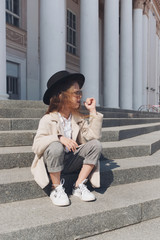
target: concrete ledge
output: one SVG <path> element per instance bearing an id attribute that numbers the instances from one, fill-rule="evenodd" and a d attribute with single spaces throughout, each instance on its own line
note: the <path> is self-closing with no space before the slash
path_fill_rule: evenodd
<path id="1" fill-rule="evenodd" d="M 151 113 L 145 112 L 133 112 L 135 111 L 129 112 L 128 113 L 124 110 L 125 111 L 102 111 L 104 110 L 100 111 L 104 116 L 104 117 L 109 118 L 109 117 L 116 118 L 116 117 L 123 118 L 123 117 L 126 118 L 160 118 L 160 113 L 153 113 L 149 112 Z"/>
<path id="2" fill-rule="evenodd" d="M 131 225 L 160 216 L 160 211 L 155 211 L 155 205 L 159 210 L 160 206 L 160 194 L 157 190 L 160 183 L 160 179 L 138 183 L 123 185 L 116 187 L 112 187 L 102 194 L 103 193 L 95 193 L 97 198 L 95 202 L 88 203 L 82 202 L 74 197 L 71 197 L 71 206 L 64 208 L 59 208 L 53 205 L 48 197 L 44 198 L 5 204 L 1 204 L 0 207 L 1 216 L 0 223 L 1 227 L 0 234 L 0 238 L 5 240 L 18 239 L 26 239 L 24 240 L 37 239 L 41 240 L 44 239 L 77 239 L 91 235 L 108 231 Z"/>
<path id="3" fill-rule="evenodd" d="M 81 238 L 84 240 L 150 240 L 154 239 L 155 240 L 159 240 L 160 232 L 160 227 L 159 229 L 160 223 L 160 217 L 152 219 L 151 219 L 144 221 L 140 223 L 128 226 L 115 230 L 98 234 L 87 237 Z"/>
<path id="4" fill-rule="evenodd" d="M 39 121 L 41 119 L 37 118 L 16 118 L 18 119 L 14 118 L 4 118 L 0 119 L 0 131 L 4 131 L 19 130 L 37 130 Z"/>
<path id="5" fill-rule="evenodd" d="M 45 114 L 46 110 L 41 108 L 37 109 L 31 108 L 25 108 L 27 109 L 23 108 L 24 109 L 19 108 L 11 109 L 13 108 L 9 108 L 7 109 L 4 108 L 0 109 L 0 118 L 40 118 Z"/>
<path id="6" fill-rule="evenodd" d="M 42 100 L 41 101 L 31 100 L 0 100 L 0 108 L 42 108 L 47 109 L 48 106 L 44 104 Z M 129 117 L 132 117 L 133 115 L 142 116 L 152 116 L 152 117 L 156 116 L 160 117 L 160 113 L 152 112 L 142 111 L 138 111 L 125 109 L 115 108 L 111 108 L 97 107 L 97 111 L 99 111 L 105 113 L 103 114 L 112 112 L 115 113 L 124 113 L 128 114 Z M 82 106 L 82 109 L 84 109 L 84 106 Z"/>
<path id="7" fill-rule="evenodd" d="M 160 163 L 159 159 L 160 155 L 160 150 L 156 156 L 152 156 L 127 159 L 107 160 L 102 160 L 100 165 L 101 165 L 101 191 L 105 191 L 109 186 L 114 186 L 131 183 L 155 179 L 160 177 Z M 4 169 L 0 171 L 0 203 L 3 203 L 35 198 L 43 197 L 44 193 L 34 181 L 30 171 L 30 167 L 26 168 Z M 76 174 L 69 174 L 69 175 L 62 176 L 66 179 L 65 186 L 66 189 L 69 195 L 72 190 L 72 186 L 76 180 L 77 176 Z M 49 193 L 51 187 L 46 188 L 46 193 Z"/>
<path id="8" fill-rule="evenodd" d="M 47 109 L 48 108 L 37 107 L 39 108 L 29 107 L 31 108 L 24 107 L 26 108 L 19 107 L 18 109 L 18 106 L 12 108 L 11 106 L 8 108 L 0 108 L 0 118 L 40 118 L 46 113 Z M 115 118 L 121 119 L 125 118 L 129 120 L 134 119 L 144 119 L 146 118 L 159 119 L 160 122 L 160 116 L 156 114 L 143 114 L 139 113 L 135 114 L 134 113 L 116 112 L 102 112 L 105 118 L 109 119 L 110 118 L 117 119 Z"/>
<path id="9" fill-rule="evenodd" d="M 125 119 L 106 119 L 106 117 L 103 121 L 103 127 L 104 131 L 116 132 L 115 131 L 128 130 L 124 128 L 132 129 L 134 128 L 133 132 L 134 131 L 135 133 L 135 128 L 137 128 L 140 130 L 141 126 L 142 128 L 141 132 L 146 133 L 148 129 L 151 127 L 154 129 L 154 127 L 158 128 L 158 126 L 160 123 L 160 119 Z M 20 130 L 37 130 L 40 118 L 29 118 L 29 116 L 26 118 L 0 118 L 0 131 Z M 121 139 L 123 139 L 123 132 L 121 132 Z M 124 134 L 125 136 L 127 132 L 125 131 Z M 145 124 L 146 126 L 146 132 L 145 131 Z M 134 133 L 133 136 L 135 136 Z"/>
<path id="10" fill-rule="evenodd" d="M 133 125 L 144 124 L 151 123 L 155 123 L 160 122 L 160 119 L 158 118 L 133 118 L 129 119 L 125 118 L 114 118 L 116 119 L 112 118 L 104 118 L 103 123 L 103 127 L 113 127 L 118 126 Z"/>
<path id="11" fill-rule="evenodd" d="M 135 145 L 129 146 L 130 145 L 124 146 L 120 146 L 110 147 L 105 143 L 101 145 L 103 146 L 102 152 L 105 157 L 109 159 L 113 159 L 126 158 L 134 157 L 147 156 L 151 154 L 150 147 L 149 145 L 141 145 L 133 146 Z"/>
<path id="12" fill-rule="evenodd" d="M 42 101 L 26 100 L 0 100 L 0 108 L 47 108 L 47 104 L 46 106 Z"/>
<path id="13" fill-rule="evenodd" d="M 109 142 L 122 140 L 141 135 L 157 131 L 160 129 L 160 124 L 159 124 L 155 123 L 157 124 L 153 124 L 150 126 L 144 126 L 144 125 L 141 127 L 138 125 L 137 129 L 135 126 L 125 127 L 106 128 L 102 129 L 102 136 L 101 141 L 104 142 Z M 14 130 L 10 131 L 0 131 L 0 146 L 16 146 L 20 145 L 25 146 L 32 145 L 34 136 L 35 136 L 36 130 Z M 21 128 L 20 123 L 19 126 Z M 133 143 L 135 141 L 134 139 Z"/>
<path id="14" fill-rule="evenodd" d="M 25 130 L 21 131 L 1 131 L 0 134 L 0 147 L 13 146 L 28 146 L 32 145 L 33 141 L 36 131 L 32 130 L 28 130 L 24 131 Z"/>
<path id="15" fill-rule="evenodd" d="M 160 123 L 150 123 L 150 124 L 132 125 L 126 126 L 114 127 L 103 128 L 102 131 L 102 136 L 101 141 L 104 142 L 113 141 L 117 141 L 130 138 L 144 134 L 145 134 L 156 131 L 160 130 Z"/>
<path id="16" fill-rule="evenodd" d="M 102 135 L 101 142 L 106 142 L 102 144 L 104 148 L 106 148 L 134 146 L 141 146 L 147 145 L 145 146 L 151 145 L 152 149 L 151 153 L 150 154 L 156 151 L 160 148 L 160 144 L 158 142 L 160 139 L 160 130 L 159 132 L 160 125 L 156 123 L 157 124 L 149 124 L 145 126 L 143 124 L 142 128 L 139 124 L 138 127 L 133 126 L 109 128 L 102 129 Z M 27 146 L 32 145 L 34 136 L 35 136 L 36 130 L 13 130 L 11 131 L 0 131 L 0 147 L 11 146 Z M 145 134 L 143 133 L 146 132 Z"/>
<path id="17" fill-rule="evenodd" d="M 0 132 L 0 169 L 7 168 L 19 167 L 23 167 L 31 165 L 34 155 L 31 149 L 31 145 L 34 137 L 35 131 L 12 131 L 8 132 Z M 111 142 L 102 142 L 102 148 L 103 146 L 102 152 L 104 157 L 108 159 L 113 159 L 137 157 L 150 155 L 160 149 L 160 135 L 159 131 L 150 133 L 132 138 L 133 139 L 127 139 L 119 141 Z"/>
<path id="18" fill-rule="evenodd" d="M 159 149 L 160 149 L 160 131 L 155 131 L 157 132 L 153 132 L 146 134 L 145 134 L 127 139 L 121 140 L 122 141 L 108 142 L 102 142 L 102 148 L 103 146 L 102 152 L 105 157 L 109 159 L 125 158 L 134 157 L 151 155 Z"/>
<path id="19" fill-rule="evenodd" d="M 32 160 L 33 162 L 34 154 L 31 149 L 31 146 L 19 146 L 17 147 L 0 147 L 0 169 L 6 169 L 18 167 L 27 167 L 31 166 Z"/>
<path id="20" fill-rule="evenodd" d="M 138 223 L 140 222 L 140 206 L 131 206 L 126 208 L 103 212 L 104 213 L 94 214 L 78 218 L 74 218 L 73 220 L 64 221 L 57 223 L 46 225 L 41 226 L 33 228 L 25 229 L 18 231 L 4 234 L 0 234 L 0 237 L 5 240 L 18 239 L 23 239 L 27 240 L 34 239 L 42 240 L 44 239 L 51 240 L 55 239 L 56 240 L 61 239 L 63 240 L 80 239 L 83 237 L 89 236 L 91 234 L 103 232 L 104 230 L 107 231 Z"/>
<path id="21" fill-rule="evenodd" d="M 160 156 L 160 151 L 159 151 L 154 154 L 150 156 L 133 158 L 119 159 L 112 160 L 108 159 L 104 161 L 102 156 L 102 161 L 100 162 L 101 168 L 101 186 L 105 188 L 107 186 L 113 186 L 121 184 L 126 184 L 130 183 L 143 181 L 148 180 L 155 179 L 160 177 L 160 160 L 159 162 Z"/>

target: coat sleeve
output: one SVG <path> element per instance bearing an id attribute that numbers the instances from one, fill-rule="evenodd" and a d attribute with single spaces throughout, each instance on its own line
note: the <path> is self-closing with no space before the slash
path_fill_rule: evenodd
<path id="1" fill-rule="evenodd" d="M 81 133 L 83 137 L 87 141 L 94 139 L 99 139 L 101 138 L 101 134 L 103 118 L 103 114 L 97 112 L 97 114 L 91 115 L 90 114 L 89 120 L 84 122 L 82 127 L 81 129 Z"/>
<path id="2" fill-rule="evenodd" d="M 52 122 L 45 116 L 40 120 L 39 124 L 38 129 L 33 142 L 32 149 L 35 154 L 40 157 L 44 152 L 47 147 L 54 141 L 59 141 L 58 135 L 57 132 L 56 122 Z"/>

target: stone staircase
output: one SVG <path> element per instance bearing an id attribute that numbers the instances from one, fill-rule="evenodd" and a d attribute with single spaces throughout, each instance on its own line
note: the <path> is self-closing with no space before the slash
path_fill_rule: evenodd
<path id="1" fill-rule="evenodd" d="M 28 101 L 0 100 L 0 217 L 0 240 L 38 240 L 63 239 L 67 240 L 76 239 L 83 239 L 90 236 L 117 229 L 142 222 L 153 218 L 160 217 L 160 193 L 159 189 L 160 181 L 160 114 L 154 113 L 115 109 L 106 109 L 98 108 L 104 115 L 103 128 L 101 141 L 103 146 L 103 150 L 101 158 L 101 188 L 93 190 L 97 198 L 95 202 L 87 203 L 83 202 L 71 196 L 71 206 L 63 208 L 55 207 L 44 191 L 40 189 L 33 179 L 30 171 L 30 167 L 34 156 L 32 152 L 31 147 L 40 117 L 45 113 L 46 108 L 41 101 Z"/>

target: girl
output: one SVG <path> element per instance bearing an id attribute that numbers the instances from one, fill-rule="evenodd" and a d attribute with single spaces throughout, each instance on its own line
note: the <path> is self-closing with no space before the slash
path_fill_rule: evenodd
<path id="1" fill-rule="evenodd" d="M 48 112 L 41 118 L 39 125 L 33 144 L 33 150 L 36 155 L 32 165 L 31 170 L 37 183 L 43 188 L 47 186 L 50 177 L 52 184 L 52 190 L 50 194 L 50 197 L 53 203 L 58 206 L 66 206 L 70 204 L 70 201 L 63 186 L 65 180 L 61 179 L 61 173 L 72 173 L 78 170 L 80 171 L 77 179 L 73 187 L 72 195 L 79 197 L 83 201 L 94 201 L 95 197 L 93 193 L 90 192 L 85 184 L 87 181 L 88 176 L 93 187 L 100 187 L 99 164 L 99 159 L 101 152 L 101 143 L 96 139 L 99 139 L 101 135 L 101 131 L 103 116 L 102 114 L 96 112 L 96 102 L 94 98 L 87 98 L 84 105 L 89 112 L 89 120 L 87 121 L 82 114 L 79 113 L 80 103 L 82 97 L 82 93 L 81 89 L 84 83 L 84 76 L 78 72 L 73 74 L 66 71 L 60 71 L 53 75 L 49 80 L 47 84 L 47 89 L 44 95 L 43 100 L 45 104 L 49 105 Z"/>

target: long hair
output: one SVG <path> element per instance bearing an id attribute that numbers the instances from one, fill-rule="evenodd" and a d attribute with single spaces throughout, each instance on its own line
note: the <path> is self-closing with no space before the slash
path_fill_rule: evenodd
<path id="1" fill-rule="evenodd" d="M 73 84 L 77 82 L 78 83 L 76 80 L 70 80 L 72 81 L 67 81 L 60 86 L 57 87 L 57 89 L 55 89 L 53 95 L 50 99 L 50 103 L 47 111 L 46 114 L 49 114 L 51 112 L 58 112 L 62 110 L 62 109 L 65 105 L 70 109 L 71 113 L 79 115 L 81 115 L 80 111 L 81 107 L 81 103 L 78 109 L 74 109 L 73 104 L 71 100 L 71 93 L 69 93 L 69 89 Z"/>

